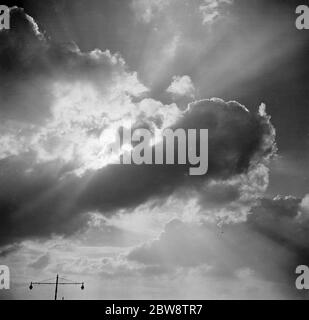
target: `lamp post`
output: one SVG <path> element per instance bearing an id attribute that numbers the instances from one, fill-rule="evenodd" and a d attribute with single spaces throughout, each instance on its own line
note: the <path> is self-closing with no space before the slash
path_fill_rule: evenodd
<path id="1" fill-rule="evenodd" d="M 55 285 L 55 291 L 54 300 L 57 300 L 58 288 L 59 285 L 81 285 L 81 290 L 84 290 L 84 282 L 76 282 L 63 278 L 59 277 L 58 273 L 56 276 L 56 280 L 55 282 L 51 282 L 52 279 L 50 279 L 38 282 L 31 282 L 29 288 L 31 290 L 32 290 L 34 285 Z M 60 278 L 60 282 L 59 280 Z M 65 281 L 67 282 L 64 282 Z"/>

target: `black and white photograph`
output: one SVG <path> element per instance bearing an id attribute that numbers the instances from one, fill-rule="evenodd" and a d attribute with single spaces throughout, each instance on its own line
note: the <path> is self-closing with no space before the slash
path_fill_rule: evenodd
<path id="1" fill-rule="evenodd" d="M 46 0 L 0 1 L 0 300 L 102 300 L 114 303 L 105 313 L 129 320 L 146 310 L 117 306 L 117 300 L 189 301 L 190 308 L 172 303 L 167 309 L 154 305 L 158 314 L 199 314 L 199 300 L 309 300 L 309 0 Z"/>

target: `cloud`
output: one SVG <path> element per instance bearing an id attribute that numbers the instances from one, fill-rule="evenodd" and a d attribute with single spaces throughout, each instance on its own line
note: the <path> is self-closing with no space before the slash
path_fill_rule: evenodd
<path id="1" fill-rule="evenodd" d="M 207 183 L 205 183 L 198 196 L 198 202 L 201 208 L 200 210 L 203 215 L 213 220 L 217 221 L 218 225 L 222 225 L 224 223 L 235 223 L 245 221 L 251 209 L 264 195 L 269 183 L 269 170 L 265 164 L 259 164 L 247 172 L 225 180 L 212 180 Z"/>
<path id="2" fill-rule="evenodd" d="M 2 117 L 14 120 L 20 120 L 26 122 L 44 124 L 44 120 L 55 113 L 59 102 L 59 96 L 64 96 L 68 99 L 77 94 L 84 84 L 87 88 L 91 87 L 94 92 L 110 99 L 115 99 L 119 94 L 124 99 L 131 96 L 137 97 L 148 89 L 138 81 L 136 73 L 129 71 L 122 57 L 118 54 L 112 54 L 107 50 L 103 52 L 98 49 L 88 52 L 81 52 L 75 43 L 60 44 L 52 41 L 41 33 L 35 21 L 20 8 L 15 7 L 10 11 L 12 27 L 9 32 L 0 32 L 0 40 L 2 44 L 0 52 L 1 88 L 1 111 Z M 92 116 L 98 115 L 92 110 Z M 107 110 L 102 109 L 102 113 Z"/>
<path id="3" fill-rule="evenodd" d="M 104 53 L 98 49 L 84 53 L 74 44 L 57 44 L 45 38 L 32 18 L 19 8 L 12 8 L 11 13 L 12 28 L 10 32 L 0 32 L 0 41 L 4 43 L 0 50 L 1 90 L 1 121 L 0 160 L 9 156 L 30 152 L 35 153 L 37 162 L 46 162 L 56 160 L 61 160 L 65 162 L 72 162 L 83 171 L 89 167 L 96 168 L 98 164 L 96 160 L 102 152 L 102 144 L 114 134 L 123 122 L 134 122 L 139 114 L 143 112 L 132 100 L 144 94 L 148 90 L 137 78 L 136 72 L 130 72 L 121 56 L 117 54 L 111 54 L 107 49 Z M 99 162 L 105 163 L 110 160 L 106 157 Z M 160 119 L 165 115 L 161 112 Z"/>
<path id="4" fill-rule="evenodd" d="M 131 6 L 135 13 L 138 20 L 143 22 L 146 23 L 150 23 L 154 18 L 157 14 L 161 13 L 162 10 L 169 5 L 172 0 L 132 0 Z"/>
<path id="5" fill-rule="evenodd" d="M 309 218 L 309 194 L 307 194 L 302 200 L 300 205 L 300 209 L 303 217 L 304 216 L 305 218 Z"/>
<path id="6" fill-rule="evenodd" d="M 233 0 L 203 0 L 201 5 L 200 5 L 199 9 L 202 14 L 203 20 L 203 24 L 211 24 L 215 22 L 221 15 L 224 8 L 233 3 Z"/>
<path id="7" fill-rule="evenodd" d="M 204 222 L 185 222 L 175 219 L 168 223 L 158 238 L 138 246 L 128 254 L 128 259 L 145 266 L 154 266 L 168 268 L 176 271 L 178 267 L 190 269 L 203 266 L 205 275 L 228 279 L 235 279 L 241 270 L 249 269 L 257 278 L 273 285 L 290 297 L 305 297 L 295 289 L 295 268 L 300 264 L 309 264 L 309 249 L 308 232 L 309 224 L 308 220 L 302 220 L 300 211 L 303 199 L 278 196 L 272 199 L 262 198 L 257 204 L 253 206 L 246 220 L 240 223 L 224 225 L 219 229 L 214 223 Z"/>
<path id="8" fill-rule="evenodd" d="M 40 270 L 45 268 L 49 265 L 50 261 L 50 257 L 49 254 L 45 254 L 40 257 L 35 261 L 29 264 L 29 266 L 35 269 L 39 269 Z"/>
<path id="9" fill-rule="evenodd" d="M 21 246 L 18 244 L 13 244 L 11 245 L 5 246 L 1 248 L 0 253 L 0 257 L 3 258 L 4 258 L 15 252 L 19 250 Z"/>
<path id="10" fill-rule="evenodd" d="M 193 83 L 190 77 L 186 75 L 182 76 L 174 76 L 173 79 L 172 83 L 170 85 L 166 90 L 168 92 L 177 96 L 187 96 L 193 98 L 194 98 L 194 94 L 195 90 Z"/>
<path id="11" fill-rule="evenodd" d="M 272 241 L 284 247 L 292 253 L 295 258 L 291 261 L 287 261 L 287 264 L 291 263 L 290 268 L 293 268 L 299 264 L 308 264 L 309 260 L 309 241 L 307 235 L 309 228 L 309 221 L 307 218 L 307 214 L 303 209 L 303 203 L 307 196 L 302 199 L 300 199 L 290 196 L 286 197 L 278 196 L 273 199 L 261 199 L 261 205 L 253 208 L 252 211 L 253 214 L 248 216 L 248 225 L 252 228 L 265 236 Z"/>
<path id="12" fill-rule="evenodd" d="M 187 112 L 173 127 L 190 128 L 209 128 L 209 171 L 206 176 L 200 176 L 192 177 L 187 175 L 188 170 L 187 166 L 151 165 L 132 165 L 128 166 L 108 165 L 101 169 L 87 172 L 81 177 L 73 175 L 63 176 L 63 165 L 56 162 L 44 163 L 33 166 L 33 160 L 31 156 L 8 158 L 1 161 L 2 179 L 2 185 L 0 206 L 3 213 L 1 228 L 1 242 L 6 242 L 33 236 L 48 236 L 53 233 L 70 234 L 83 226 L 89 217 L 86 213 L 97 211 L 106 214 L 122 209 L 129 210 L 153 198 L 164 198 L 179 190 L 190 190 L 198 193 L 206 180 L 225 180 L 246 173 L 267 159 L 274 151 L 274 131 L 267 117 L 249 113 L 244 107 L 234 102 L 226 103 L 221 100 L 204 100 L 192 104 Z M 135 181 L 133 185 L 127 181 Z M 32 168 L 29 172 L 29 163 Z"/>
<path id="13" fill-rule="evenodd" d="M 189 5 L 186 1 L 160 0 L 132 0 L 131 6 L 135 13 L 137 20 L 142 22 L 148 24 L 161 17 L 163 12 L 170 6 L 175 11 L 174 5 L 186 7 Z M 197 6 L 202 15 L 202 24 L 211 24 L 225 13 L 227 7 L 233 3 L 233 0 L 195 0 L 190 2 L 190 5 L 194 7 Z"/>
<path id="14" fill-rule="evenodd" d="M 175 268 L 179 266 L 186 267 L 192 267 L 206 263 L 209 258 L 209 241 L 207 241 L 208 234 L 204 232 L 198 232 L 199 228 L 194 225 L 182 223 L 180 220 L 174 220 L 166 225 L 165 229 L 162 233 L 159 238 L 143 245 L 132 250 L 128 256 L 128 259 L 139 262 L 146 265 L 154 265 L 152 266 L 160 265 L 169 266 Z M 204 252 L 203 256 L 200 254 Z"/>
<path id="15" fill-rule="evenodd" d="M 193 194 L 203 203 L 202 195 L 204 186 L 211 181 L 222 181 L 239 186 L 246 186 L 246 190 L 238 190 L 242 196 L 242 202 L 251 193 L 250 188 L 257 190 L 261 180 L 261 191 L 267 183 L 268 173 L 264 166 L 275 151 L 275 131 L 263 106 L 258 113 L 251 113 L 238 102 L 226 102 L 220 99 L 208 99 L 192 102 L 186 111 L 180 111 L 175 103 L 165 104 L 147 96 L 147 88 L 139 81 L 136 73 L 129 71 L 121 55 L 97 50 L 83 52 L 75 45 L 62 45 L 54 43 L 42 34 L 32 18 L 25 14 L 22 9 L 14 8 L 11 12 L 12 29 L 7 33 L 0 32 L 0 41 L 6 44 L 0 48 L 0 60 L 1 76 L 5 81 L 1 83 L 1 119 L 0 178 L 1 182 L 0 207 L 2 214 L 0 241 L 2 245 L 29 238 L 48 237 L 54 234 L 70 235 L 86 227 L 92 211 L 109 216 L 120 210 L 130 211 L 140 205 L 154 199 L 162 201 L 171 195 L 187 198 Z M 113 164 L 107 151 L 119 129 L 129 123 L 136 127 L 146 127 L 159 131 L 164 128 L 209 129 L 209 170 L 206 176 L 188 177 L 188 165 L 138 165 L 122 166 Z M 175 81 L 183 85 L 185 77 Z M 236 211 L 238 203 L 231 212 Z"/>

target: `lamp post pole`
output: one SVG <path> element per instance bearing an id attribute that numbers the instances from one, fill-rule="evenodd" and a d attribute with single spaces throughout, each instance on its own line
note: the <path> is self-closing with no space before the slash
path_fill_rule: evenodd
<path id="1" fill-rule="evenodd" d="M 58 285 L 58 282 L 59 278 L 57 273 L 56 279 L 55 292 L 55 300 L 57 300 Z"/>

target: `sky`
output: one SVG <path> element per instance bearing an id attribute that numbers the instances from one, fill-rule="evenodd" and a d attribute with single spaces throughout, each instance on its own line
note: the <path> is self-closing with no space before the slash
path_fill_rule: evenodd
<path id="1" fill-rule="evenodd" d="M 85 284 L 85 289 L 65 286 L 60 288 L 59 296 L 71 299 L 307 299 L 309 293 L 295 289 L 295 270 L 298 265 L 309 264 L 309 181 L 307 165 L 309 160 L 308 62 L 309 32 L 295 28 L 295 9 L 303 1 L 267 0 L 52 0 L 28 1 L 1 1 L 10 7 L 11 28 L 0 32 L 0 263 L 9 266 L 11 274 L 11 290 L 0 290 L 0 299 L 49 299 L 53 297 L 53 288 L 35 286 L 31 292 L 28 288 L 30 282 L 54 278 L 56 274 Z M 109 151 L 118 131 L 129 126 L 160 132 L 166 128 L 209 129 L 209 168 L 205 176 L 191 176 L 187 174 L 188 166 L 166 165 L 117 165 Z"/>

